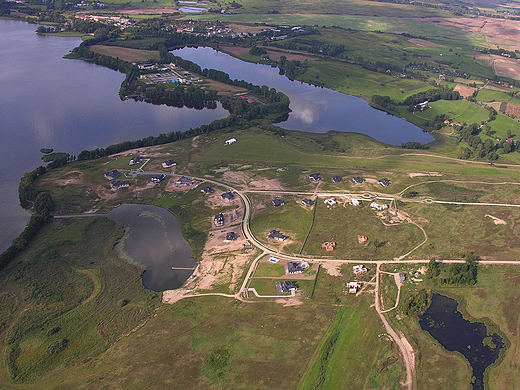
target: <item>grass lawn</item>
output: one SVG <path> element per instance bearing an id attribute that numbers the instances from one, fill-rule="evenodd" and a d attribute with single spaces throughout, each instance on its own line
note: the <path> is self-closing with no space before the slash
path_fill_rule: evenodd
<path id="1" fill-rule="evenodd" d="M 285 270 L 283 266 L 279 264 L 275 264 L 267 262 L 267 263 L 263 262 L 259 263 L 254 276 L 257 277 L 277 277 L 285 275 Z"/>
<path id="2" fill-rule="evenodd" d="M 479 124 L 483 121 L 489 120 L 489 112 L 484 108 L 474 103 L 469 102 L 465 100 L 457 100 L 453 101 L 443 100 L 433 102 L 429 103 L 432 109 L 428 109 L 423 112 L 419 113 L 420 116 L 432 120 L 436 115 L 446 114 L 449 119 L 462 123 L 475 123 Z"/>

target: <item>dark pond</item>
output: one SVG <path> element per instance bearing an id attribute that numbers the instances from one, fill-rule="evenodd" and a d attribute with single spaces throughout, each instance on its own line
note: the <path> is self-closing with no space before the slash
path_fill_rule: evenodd
<path id="1" fill-rule="evenodd" d="M 147 269 L 142 275 L 143 285 L 148 289 L 159 292 L 179 288 L 191 275 L 198 262 L 190 256 L 191 247 L 182 235 L 179 222 L 176 217 L 166 210 L 160 207 L 151 205 L 124 204 L 107 213 L 107 217 L 124 225 L 126 230 L 125 235 L 115 247 L 116 254 L 130 263 Z"/>
<path id="2" fill-rule="evenodd" d="M 79 60 L 68 60 L 61 58 L 82 41 L 78 38 L 38 36 L 35 32 L 37 25 L 16 21 L 0 20 L 0 144 L 0 219 L 0 252 L 6 249 L 10 243 L 22 230 L 30 215 L 19 206 L 17 188 L 22 175 L 42 164 L 40 149 L 45 148 L 76 154 L 85 149 L 93 149 L 128 140 L 140 139 L 147 136 L 173 131 L 182 131 L 228 116 L 228 112 L 219 106 L 214 110 L 201 110 L 152 105 L 131 100 L 121 101 L 118 92 L 125 75 L 109 69 Z"/>
<path id="3" fill-rule="evenodd" d="M 420 327 L 428 332 L 448 351 L 457 351 L 464 355 L 472 368 L 475 379 L 472 389 L 479 390 L 484 390 L 484 374 L 487 367 L 495 362 L 499 356 L 500 350 L 503 346 L 503 339 L 497 334 L 488 335 L 486 326 L 482 323 L 472 323 L 463 318 L 462 314 L 457 310 L 458 302 L 450 298 L 435 293 L 432 298 L 431 306 L 420 319 Z"/>
<path id="4" fill-rule="evenodd" d="M 404 120 L 373 108 L 363 99 L 332 90 L 291 81 L 286 76 L 280 76 L 278 69 L 265 65 L 243 62 L 231 56 L 208 47 L 186 48 L 173 51 L 173 54 L 197 63 L 203 68 L 213 68 L 228 73 L 232 79 L 242 79 L 257 85 L 265 85 L 275 88 L 289 96 L 291 112 L 287 121 L 278 125 L 289 130 L 299 130 L 311 132 L 323 133 L 331 130 L 363 133 L 388 144 L 397 145 L 410 141 L 425 143 L 432 141 L 433 137 L 416 126 Z"/>

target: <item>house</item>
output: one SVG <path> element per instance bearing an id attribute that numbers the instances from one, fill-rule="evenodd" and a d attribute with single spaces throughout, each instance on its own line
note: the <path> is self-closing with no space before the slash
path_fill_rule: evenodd
<path id="1" fill-rule="evenodd" d="M 142 162 L 143 161 L 143 157 L 137 156 L 130 159 L 129 164 L 130 165 L 138 164 Z"/>
<path id="2" fill-rule="evenodd" d="M 222 212 L 221 212 L 217 214 L 214 219 L 215 225 L 220 226 L 224 225 L 224 216 Z"/>
<path id="3" fill-rule="evenodd" d="M 232 191 L 230 191 L 221 194 L 221 199 L 223 200 L 230 201 L 234 200 L 235 197 Z"/>
<path id="4" fill-rule="evenodd" d="M 247 242 L 243 244 L 243 249 L 251 249 L 252 247 L 252 246 L 247 240 Z"/>
<path id="5" fill-rule="evenodd" d="M 129 181 L 111 181 L 110 184 L 112 190 L 117 190 L 121 188 L 124 188 L 129 187 L 130 183 Z"/>
<path id="6" fill-rule="evenodd" d="M 360 184 L 362 183 L 366 180 L 360 177 L 355 177 L 352 179 L 355 183 Z"/>
<path id="7" fill-rule="evenodd" d="M 307 206 L 311 206 L 315 203 L 312 200 L 308 199 L 304 199 L 303 198 L 302 203 Z"/>
<path id="8" fill-rule="evenodd" d="M 333 176 L 332 179 L 333 182 L 335 183 L 339 183 L 341 181 L 341 177 L 337 176 Z"/>
<path id="9" fill-rule="evenodd" d="M 370 205 L 371 208 L 381 211 L 387 209 L 388 209 L 388 205 L 385 204 L 381 204 L 374 202 L 373 201 Z"/>
<path id="10" fill-rule="evenodd" d="M 382 178 L 384 179 L 380 179 L 379 178 L 378 183 L 381 185 L 385 187 L 389 185 L 390 183 L 390 181 L 386 178 Z"/>
<path id="11" fill-rule="evenodd" d="M 226 145 L 230 145 L 235 143 L 238 141 L 234 138 L 230 138 L 232 139 L 229 139 L 225 141 Z"/>
<path id="12" fill-rule="evenodd" d="M 351 282 L 347 283 L 347 288 L 349 289 L 349 293 L 357 293 L 357 289 L 360 287 L 360 283 L 356 282 Z"/>
<path id="13" fill-rule="evenodd" d="M 351 200 L 351 204 L 354 206 L 358 206 L 360 205 L 360 201 L 358 199 L 352 198 Z"/>
<path id="14" fill-rule="evenodd" d="M 400 281 L 401 283 L 405 282 L 406 278 L 406 274 L 402 273 L 400 273 Z"/>
<path id="15" fill-rule="evenodd" d="M 295 283 L 291 281 L 283 281 L 275 285 L 276 289 L 278 295 L 285 293 L 289 293 L 297 290 L 297 287 Z"/>
<path id="16" fill-rule="evenodd" d="M 358 266 L 353 266 L 353 270 L 354 274 L 358 275 L 359 274 L 365 273 L 369 270 L 362 265 L 356 265 Z"/>
<path id="17" fill-rule="evenodd" d="M 159 183 L 163 181 L 165 179 L 166 175 L 162 174 L 158 176 L 152 176 L 150 180 L 155 183 Z"/>
<path id="18" fill-rule="evenodd" d="M 111 170 L 113 171 L 106 172 L 104 175 L 104 177 L 110 180 L 115 180 L 118 176 L 118 171 L 116 170 Z"/>
<path id="19" fill-rule="evenodd" d="M 228 242 L 229 242 L 237 240 L 238 236 L 236 233 L 232 232 L 228 232 L 226 235 L 225 241 Z"/>
<path id="20" fill-rule="evenodd" d="M 165 168 L 169 168 L 177 165 L 177 163 L 175 161 L 171 160 L 166 160 L 166 161 L 162 163 L 162 167 Z"/>
<path id="21" fill-rule="evenodd" d="M 288 237 L 275 230 L 271 230 L 268 236 L 268 238 L 272 238 L 279 241 L 285 241 Z"/>
<path id="22" fill-rule="evenodd" d="M 319 173 L 313 173 L 309 175 L 309 178 L 314 181 L 320 181 L 321 179 L 321 174 Z"/>
<path id="23" fill-rule="evenodd" d="M 207 187 L 201 187 L 201 192 L 207 194 L 214 192 L 214 190 L 210 187 L 205 186 Z"/>
<path id="24" fill-rule="evenodd" d="M 281 199 L 276 198 L 272 200 L 272 203 L 274 207 L 276 207 L 281 206 L 285 204 L 285 201 Z"/>
<path id="25" fill-rule="evenodd" d="M 336 202 L 335 198 L 331 197 L 332 198 L 328 198 L 323 202 L 329 207 L 331 207 L 337 204 L 337 200 Z"/>
<path id="26" fill-rule="evenodd" d="M 190 186 L 194 184 L 194 181 L 184 176 L 181 176 L 176 182 L 177 185 L 182 186 Z"/>
<path id="27" fill-rule="evenodd" d="M 358 237 L 358 242 L 359 244 L 363 244 L 367 242 L 368 238 L 365 236 L 360 235 L 356 236 Z"/>
<path id="28" fill-rule="evenodd" d="M 325 248 L 327 252 L 328 251 L 333 251 L 335 247 L 335 242 L 326 242 L 322 244 L 322 248 Z"/>
<path id="29" fill-rule="evenodd" d="M 309 264 L 304 261 L 299 262 L 301 263 L 293 262 L 288 262 L 286 268 L 286 274 L 298 274 L 303 272 L 309 268 Z"/>

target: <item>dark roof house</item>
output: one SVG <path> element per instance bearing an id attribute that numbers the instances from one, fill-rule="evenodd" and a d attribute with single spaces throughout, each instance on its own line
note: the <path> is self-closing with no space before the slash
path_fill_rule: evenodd
<path id="1" fill-rule="evenodd" d="M 177 180 L 176 184 L 178 185 L 182 185 L 187 186 L 193 185 L 194 181 L 184 176 L 182 176 Z"/>
<path id="2" fill-rule="evenodd" d="M 215 225 L 220 226 L 224 225 L 224 217 L 223 213 L 218 213 L 220 214 L 215 215 L 214 222 L 215 220 Z"/>
<path id="3" fill-rule="evenodd" d="M 225 241 L 233 241 L 237 240 L 238 236 L 236 233 L 232 232 L 228 232 L 226 235 L 226 237 Z"/>
<path id="4" fill-rule="evenodd" d="M 274 207 L 276 207 L 281 206 L 285 204 L 285 201 L 281 199 L 276 198 L 272 200 L 272 203 Z"/>
<path id="5" fill-rule="evenodd" d="M 130 183 L 129 181 L 111 181 L 110 184 L 112 190 L 117 190 L 121 188 L 129 187 Z"/>
<path id="6" fill-rule="evenodd" d="M 287 265 L 286 273 L 289 274 L 295 274 L 304 272 L 305 270 L 309 268 L 309 264 L 307 262 L 303 261 L 299 263 L 295 262 L 288 262 Z"/>
<path id="7" fill-rule="evenodd" d="M 151 177 L 151 181 L 155 183 L 159 183 L 163 181 L 165 179 L 166 175 L 162 174 L 158 176 L 155 176 Z"/>
<path id="8" fill-rule="evenodd" d="M 275 230 L 271 230 L 268 236 L 268 238 L 272 238 L 279 241 L 285 241 L 288 237 Z"/>
<path id="9" fill-rule="evenodd" d="M 303 198 L 302 203 L 307 206 L 312 206 L 314 203 L 314 201 L 309 199 L 304 199 Z"/>
<path id="10" fill-rule="evenodd" d="M 111 170 L 113 171 L 106 172 L 104 175 L 104 177 L 110 180 L 115 180 L 118 176 L 118 171 L 116 170 Z"/>
<path id="11" fill-rule="evenodd" d="M 228 192 L 222 193 L 221 196 L 222 199 L 225 200 L 229 201 L 234 200 L 235 197 L 232 191 L 230 191 Z"/>
<path id="12" fill-rule="evenodd" d="M 172 160 L 167 160 L 161 164 L 165 168 L 169 168 L 173 166 L 176 166 L 176 162 Z"/>
<path id="13" fill-rule="evenodd" d="M 295 283 L 291 281 L 283 281 L 275 285 L 277 293 L 278 294 L 289 293 L 292 291 L 296 291 L 297 287 Z"/>
<path id="14" fill-rule="evenodd" d="M 138 164 L 143 161 L 143 157 L 137 156 L 130 159 L 129 164 L 130 165 Z"/>
<path id="15" fill-rule="evenodd" d="M 390 183 L 390 181 L 386 178 L 382 178 L 384 179 L 380 179 L 379 178 L 378 183 L 385 187 L 389 185 Z"/>
<path id="16" fill-rule="evenodd" d="M 314 181 L 318 181 L 321 180 L 321 174 L 319 173 L 313 173 L 309 175 L 309 178 Z"/>
<path id="17" fill-rule="evenodd" d="M 333 175 L 332 180 L 335 183 L 339 183 L 341 181 L 341 177 L 339 176 L 334 176 Z"/>
<path id="18" fill-rule="evenodd" d="M 360 177 L 355 177 L 352 179 L 355 183 L 360 184 L 362 183 L 366 180 Z"/>
<path id="19" fill-rule="evenodd" d="M 201 193 L 202 192 L 206 194 L 214 192 L 214 190 L 210 187 L 209 187 L 205 186 L 207 187 L 202 187 L 201 189 Z"/>

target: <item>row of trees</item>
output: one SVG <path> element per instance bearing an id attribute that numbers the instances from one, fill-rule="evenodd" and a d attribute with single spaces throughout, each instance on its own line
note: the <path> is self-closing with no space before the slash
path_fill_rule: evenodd
<path id="1" fill-rule="evenodd" d="M 462 98 L 459 92 L 453 90 L 447 87 L 441 86 L 441 87 L 414 94 L 406 98 L 403 103 L 405 105 L 413 108 L 413 105 L 416 105 L 425 101 L 433 102 L 439 100 L 458 100 Z"/>

